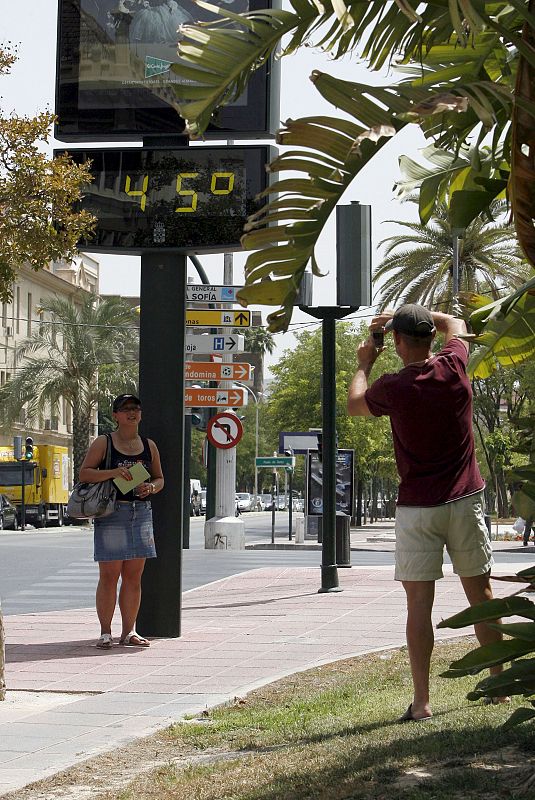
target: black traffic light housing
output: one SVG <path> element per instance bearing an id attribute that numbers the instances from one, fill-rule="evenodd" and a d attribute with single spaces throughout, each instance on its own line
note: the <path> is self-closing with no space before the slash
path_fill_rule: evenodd
<path id="1" fill-rule="evenodd" d="M 206 431 L 207 427 L 210 417 L 210 409 L 206 408 L 191 408 L 191 421 L 192 427 L 200 431 Z"/>
<path id="2" fill-rule="evenodd" d="M 32 459 L 34 454 L 33 441 L 33 437 L 26 437 L 25 442 L 24 459 L 28 461 Z"/>

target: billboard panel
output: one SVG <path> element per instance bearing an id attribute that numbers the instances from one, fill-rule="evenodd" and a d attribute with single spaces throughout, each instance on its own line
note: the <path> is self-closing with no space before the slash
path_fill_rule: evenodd
<path id="1" fill-rule="evenodd" d="M 352 516 L 353 510 L 353 498 L 354 450 L 338 449 L 336 463 L 336 510 Z M 307 515 L 321 515 L 323 511 L 323 466 L 319 459 L 317 452 L 310 451 L 308 455 L 307 476 Z"/>
<path id="2" fill-rule="evenodd" d="M 56 138 L 63 141 L 98 140 L 102 141 L 136 139 L 151 135 L 174 135 L 183 133 L 185 122 L 177 115 L 177 89 L 181 81 L 169 68 L 177 59 L 177 44 L 182 24 L 216 19 L 212 13 L 187 0 L 59 0 L 58 45 L 56 87 Z M 221 110 L 206 134 L 207 138 L 249 138 L 270 135 L 278 120 L 278 68 L 276 63 L 255 72 L 242 96 L 232 105 Z M 235 13 L 271 6 L 266 0 L 222 0 L 216 3 Z"/>

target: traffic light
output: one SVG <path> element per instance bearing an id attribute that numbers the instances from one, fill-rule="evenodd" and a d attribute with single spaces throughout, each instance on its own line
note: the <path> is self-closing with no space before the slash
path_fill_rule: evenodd
<path id="1" fill-rule="evenodd" d="M 191 408 L 191 423 L 194 428 L 201 431 L 206 431 L 208 422 L 210 417 L 210 410 L 207 408 Z"/>
<path id="2" fill-rule="evenodd" d="M 28 461 L 33 458 L 33 437 L 26 437 L 25 444 L 24 459 Z"/>
<path id="3" fill-rule="evenodd" d="M 18 435 L 14 435 L 14 458 L 18 461 L 22 459 L 22 436 Z"/>
<path id="4" fill-rule="evenodd" d="M 323 450 L 323 433 L 318 431 L 317 436 L 317 442 L 318 458 L 319 462 L 322 462 Z"/>

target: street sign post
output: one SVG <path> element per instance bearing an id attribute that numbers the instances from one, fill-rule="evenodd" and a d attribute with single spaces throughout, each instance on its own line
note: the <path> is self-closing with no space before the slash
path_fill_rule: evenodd
<path id="1" fill-rule="evenodd" d="M 186 326 L 215 327 L 251 327 L 251 311 L 235 310 L 206 310 L 186 310 Z"/>
<path id="2" fill-rule="evenodd" d="M 245 390 L 240 388 L 234 388 L 226 390 L 216 389 L 190 388 L 186 388 L 184 398 L 186 408 L 208 407 L 241 407 L 247 405 L 247 394 Z"/>
<path id="3" fill-rule="evenodd" d="M 245 345 L 243 336 L 238 334 L 218 335 L 198 335 L 190 334 L 185 336 L 185 352 L 188 354 L 235 353 L 240 353 L 244 352 Z"/>
<path id="4" fill-rule="evenodd" d="M 224 286 L 198 285 L 188 284 L 186 292 L 186 300 L 190 303 L 227 303 L 236 302 L 236 296 L 239 290 L 243 288 L 242 286 Z"/>
<path id="5" fill-rule="evenodd" d="M 246 381 L 251 379 L 253 368 L 251 364 L 241 362 L 237 363 L 203 362 L 187 361 L 185 365 L 186 370 L 185 375 L 186 380 L 218 381 L 225 380 L 231 380 Z"/>
<path id="6" fill-rule="evenodd" d="M 218 413 L 210 419 L 207 429 L 207 436 L 210 442 L 216 447 L 222 449 L 229 449 L 236 446 L 243 434 L 243 427 L 240 419 L 234 414 Z"/>
<path id="7" fill-rule="evenodd" d="M 291 468 L 295 467 L 295 457 L 289 456 L 275 456 L 271 457 L 257 457 L 255 460 L 257 468 L 268 467 L 286 467 Z"/>

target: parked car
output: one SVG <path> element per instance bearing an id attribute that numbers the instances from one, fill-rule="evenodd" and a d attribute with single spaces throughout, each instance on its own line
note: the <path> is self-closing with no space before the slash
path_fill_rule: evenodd
<path id="1" fill-rule="evenodd" d="M 263 504 L 264 510 L 271 511 L 272 509 L 273 503 L 273 499 L 271 494 L 267 493 L 264 493 L 260 495 L 261 500 Z"/>
<path id="2" fill-rule="evenodd" d="M 236 497 L 238 501 L 238 510 L 241 512 L 248 512 L 253 510 L 253 499 L 251 493 L 236 493 Z"/>
<path id="3" fill-rule="evenodd" d="M 19 530 L 19 525 L 16 508 L 5 495 L 0 494 L 0 529 L 8 529 Z"/>

